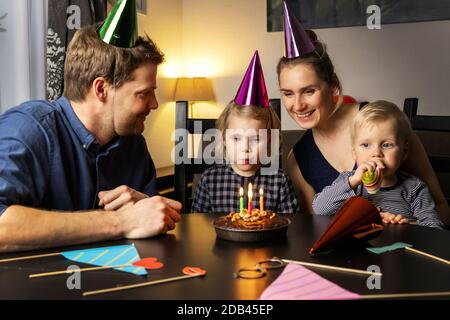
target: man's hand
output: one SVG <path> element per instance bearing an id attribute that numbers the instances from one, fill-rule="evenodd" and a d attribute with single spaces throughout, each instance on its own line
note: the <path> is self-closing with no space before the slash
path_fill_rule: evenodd
<path id="1" fill-rule="evenodd" d="M 177 201 L 159 196 L 155 196 L 138 201 L 123 210 L 117 211 L 122 227 L 123 232 L 122 236 L 128 239 L 140 239 L 147 238 L 164 233 L 175 228 L 175 223 L 181 220 L 180 212 L 182 205 Z"/>
<path id="2" fill-rule="evenodd" d="M 111 190 L 100 191 L 98 195 L 99 199 L 99 206 L 104 206 L 104 209 L 110 211 L 114 210 L 123 209 L 130 207 L 138 201 L 149 197 L 146 194 L 139 192 L 125 185 L 123 185 Z"/>
<path id="3" fill-rule="evenodd" d="M 409 223 L 409 220 L 405 217 L 402 215 L 398 215 L 387 212 L 380 212 L 380 215 L 382 219 L 383 223 L 390 224 L 388 223 L 395 224 L 402 224 Z"/>

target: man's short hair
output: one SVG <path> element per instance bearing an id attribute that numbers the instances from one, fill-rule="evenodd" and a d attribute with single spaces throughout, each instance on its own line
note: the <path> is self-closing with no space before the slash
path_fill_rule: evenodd
<path id="1" fill-rule="evenodd" d="M 118 88 L 126 82 L 132 79 L 132 74 L 135 69 L 146 63 L 151 63 L 157 66 L 164 61 L 164 55 L 155 44 L 148 36 L 138 38 L 134 47 L 130 48 L 121 48 L 103 42 L 99 37 L 96 30 L 96 26 L 91 26 L 80 29 L 76 32 L 67 49 L 64 71 L 64 96 L 73 101 L 83 101 L 88 90 L 95 78 L 99 77 L 103 77 L 111 84 Z"/>

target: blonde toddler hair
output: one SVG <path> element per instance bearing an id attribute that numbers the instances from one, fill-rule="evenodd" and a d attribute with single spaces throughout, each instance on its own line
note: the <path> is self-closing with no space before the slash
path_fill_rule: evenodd
<path id="1" fill-rule="evenodd" d="M 392 102 L 381 100 L 379 100 L 368 104 L 360 110 L 353 120 L 351 127 L 351 139 L 353 145 L 356 134 L 356 130 L 366 124 L 375 125 L 380 122 L 393 119 L 395 121 L 396 135 L 405 145 L 408 143 L 410 135 L 412 134 L 412 129 L 409 121 L 405 114 Z"/>

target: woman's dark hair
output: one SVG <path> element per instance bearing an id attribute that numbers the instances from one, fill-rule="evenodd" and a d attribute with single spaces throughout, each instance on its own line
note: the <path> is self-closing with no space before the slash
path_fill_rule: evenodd
<path id="1" fill-rule="evenodd" d="M 308 35 L 316 48 L 315 51 L 296 58 L 291 58 L 281 57 L 277 65 L 277 69 L 278 81 L 280 78 L 280 74 L 283 69 L 287 67 L 290 68 L 302 64 L 308 65 L 312 67 L 320 79 L 324 80 L 329 85 L 337 90 L 337 94 L 341 96 L 342 94 L 342 86 L 334 70 L 334 66 L 326 50 L 325 44 L 318 40 L 316 33 L 311 30 L 306 30 L 307 35 Z"/>

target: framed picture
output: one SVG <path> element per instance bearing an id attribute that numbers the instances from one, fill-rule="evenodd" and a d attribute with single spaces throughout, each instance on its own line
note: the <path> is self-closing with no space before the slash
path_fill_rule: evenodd
<path id="1" fill-rule="evenodd" d="M 136 0 L 136 2 L 137 12 L 142 14 L 147 15 L 147 0 Z M 107 0 L 108 4 L 107 8 L 107 12 L 110 12 L 111 8 L 114 6 L 117 1 L 118 0 Z"/>
<path id="2" fill-rule="evenodd" d="M 290 8 L 301 21 L 305 28 L 312 29 L 357 26 L 361 26 L 366 25 L 366 19 L 371 15 L 367 12 L 367 8 L 372 5 L 377 5 L 380 9 L 381 24 L 389 24 L 441 20 L 450 20 L 450 1 L 446 0 L 335 0 L 285 0 Z M 283 31 L 283 0 L 267 0 L 267 32 Z"/>
<path id="3" fill-rule="evenodd" d="M 2 15 L 2 13 L 0 13 L 0 32 L 6 32 L 7 30 L 7 29 L 2 27 L 2 20 L 6 18 L 8 14 L 9 13 L 6 13 Z"/>

